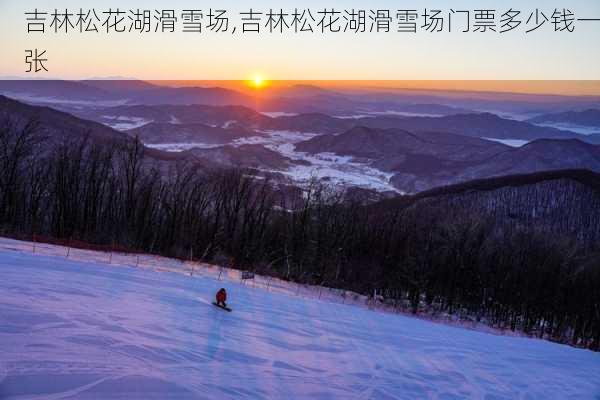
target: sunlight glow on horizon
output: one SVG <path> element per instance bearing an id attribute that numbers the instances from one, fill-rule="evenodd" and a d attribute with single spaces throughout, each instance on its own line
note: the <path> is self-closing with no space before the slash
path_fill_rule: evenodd
<path id="1" fill-rule="evenodd" d="M 251 82 L 253 87 L 256 89 L 260 89 L 265 86 L 266 83 L 265 80 L 262 75 L 258 74 L 255 74 Z"/>
<path id="2" fill-rule="evenodd" d="M 482 96 L 501 93 L 506 96 L 517 97 L 530 95 L 600 96 L 600 80 L 591 81 L 575 80 L 434 80 L 292 80 L 265 79 L 265 75 L 259 75 L 259 87 L 255 79 L 256 75 L 247 75 L 246 80 L 174 80 L 170 79 L 160 80 L 146 80 L 159 86 L 178 87 L 220 87 L 245 92 L 249 94 L 262 92 L 266 95 L 273 91 L 298 85 L 311 86 L 337 91 L 361 92 L 418 93 L 430 92 L 435 93 L 443 93 L 448 96 L 464 96 L 477 93 Z"/>

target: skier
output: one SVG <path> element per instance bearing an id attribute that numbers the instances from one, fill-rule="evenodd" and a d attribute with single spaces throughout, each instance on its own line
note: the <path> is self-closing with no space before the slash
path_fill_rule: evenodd
<path id="1" fill-rule="evenodd" d="M 226 290 L 223 288 L 221 288 L 216 294 L 216 305 L 225 308 L 227 308 L 226 302 L 227 296 Z"/>

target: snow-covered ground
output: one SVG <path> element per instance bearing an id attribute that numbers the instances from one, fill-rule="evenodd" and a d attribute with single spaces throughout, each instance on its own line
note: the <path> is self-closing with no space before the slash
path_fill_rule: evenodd
<path id="1" fill-rule="evenodd" d="M 147 119 L 139 117 L 124 116 L 102 115 L 102 123 L 116 130 L 122 131 L 126 130 L 133 129 L 143 126 L 154 121 Z"/>
<path id="2" fill-rule="evenodd" d="M 300 186 L 308 184 L 314 179 L 325 180 L 335 185 L 346 187 L 355 186 L 382 191 L 390 191 L 402 193 L 389 182 L 393 174 L 382 171 L 372 167 L 366 163 L 354 161 L 351 157 L 344 157 L 329 153 L 310 154 L 297 151 L 294 146 L 299 142 L 311 139 L 318 135 L 313 133 L 285 131 L 263 131 L 261 135 L 241 138 L 233 141 L 230 145 L 237 146 L 248 144 L 259 144 L 284 156 L 303 163 L 294 165 L 284 170 L 270 171 L 281 173 Z M 208 149 L 223 146 L 198 142 L 189 142 L 187 143 L 163 143 L 155 144 L 145 143 L 146 146 L 164 151 L 179 152 L 189 150 L 193 148 L 201 148 Z"/>
<path id="3" fill-rule="evenodd" d="M 515 139 L 503 139 L 491 138 L 483 137 L 481 138 L 490 141 L 496 142 L 507 145 L 507 146 L 516 147 L 521 147 L 530 142 L 529 140 Z"/>
<path id="4" fill-rule="evenodd" d="M 0 249 L 0 399 L 425 399 L 598 399 L 600 395 L 600 354 L 539 340 L 491 335 L 336 303 L 252 288 L 233 278 L 218 280 L 216 276 L 178 273 L 155 268 L 134 267 L 149 262 L 152 257 L 120 256 L 66 249 L 57 246 L 37 245 L 35 255 L 31 244 L 2 239 Z M 226 286 L 233 312 L 227 313 L 209 304 L 220 286 Z"/>
<path id="5" fill-rule="evenodd" d="M 287 176 L 296 183 L 302 185 L 308 183 L 314 178 L 327 180 L 335 185 L 346 186 L 355 186 L 382 191 L 392 191 L 401 193 L 389 182 L 394 173 L 389 173 L 373 168 L 369 164 L 355 161 L 350 157 L 339 156 L 329 153 L 310 154 L 295 150 L 295 144 L 310 139 L 318 135 L 313 133 L 309 133 L 285 131 L 267 131 L 262 135 L 235 140 L 234 145 L 249 144 L 261 144 L 267 148 L 293 160 L 306 162 L 306 165 L 300 164 L 295 165 L 283 171 L 277 171 Z"/>
<path id="6" fill-rule="evenodd" d="M 434 113 L 420 113 L 400 111 L 390 110 L 385 111 L 363 111 L 365 112 L 355 114 L 339 115 L 334 116 L 335 118 L 346 119 L 359 119 L 380 116 L 385 116 L 408 117 L 441 117 L 445 115 Z"/>
<path id="7" fill-rule="evenodd" d="M 273 118 L 275 118 L 285 116 L 296 116 L 300 114 L 296 113 L 287 112 L 275 111 L 271 111 L 269 112 L 260 112 L 260 114 Z"/>

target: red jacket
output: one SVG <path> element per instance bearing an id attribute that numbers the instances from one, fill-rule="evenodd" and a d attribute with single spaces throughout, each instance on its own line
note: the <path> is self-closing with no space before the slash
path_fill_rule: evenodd
<path id="1" fill-rule="evenodd" d="M 227 297 L 226 292 L 225 290 L 219 290 L 216 295 L 216 299 L 217 303 L 225 303 Z"/>

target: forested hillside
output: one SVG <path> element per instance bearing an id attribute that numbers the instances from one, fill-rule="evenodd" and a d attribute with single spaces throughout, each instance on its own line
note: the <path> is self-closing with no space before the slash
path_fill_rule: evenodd
<path id="1" fill-rule="evenodd" d="M 497 327 L 507 328 L 595 349 L 600 348 L 600 266 L 599 248 L 600 198 L 598 174 L 587 171 L 563 171 L 479 181 L 369 205 L 349 200 L 341 193 L 317 184 L 303 190 L 303 196 L 290 196 L 266 179 L 258 180 L 241 170 L 209 170 L 185 159 L 166 164 L 144 154 L 146 150 L 138 140 L 106 141 L 83 135 L 49 143 L 37 123 L 24 121 L 12 123 L 8 120 L 0 126 L 0 226 L 1 234 L 74 239 L 97 244 L 116 244 L 131 249 L 226 264 L 302 282 L 345 288 L 369 294 L 376 290 L 397 307 L 414 313 L 447 314 L 479 319 Z"/>

